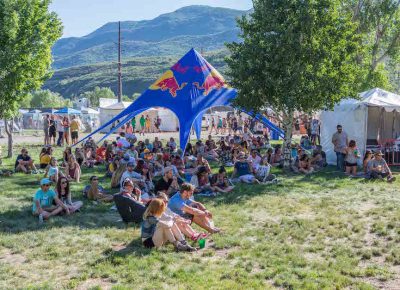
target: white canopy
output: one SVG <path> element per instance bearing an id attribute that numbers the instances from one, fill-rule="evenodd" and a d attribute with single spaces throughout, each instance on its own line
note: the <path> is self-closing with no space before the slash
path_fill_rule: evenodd
<path id="1" fill-rule="evenodd" d="M 347 133 L 349 140 L 355 140 L 360 151 L 364 153 L 368 143 L 374 145 L 378 145 L 382 140 L 396 138 L 400 135 L 400 96 L 395 94 L 378 88 L 375 88 L 360 94 L 360 99 L 346 99 L 336 105 L 333 111 L 324 111 L 320 113 L 321 127 L 321 143 L 327 155 L 327 160 L 329 164 L 336 164 L 336 155 L 333 149 L 333 145 L 331 142 L 332 136 L 336 131 L 336 127 L 339 123 L 343 126 L 343 130 Z"/>
<path id="2" fill-rule="evenodd" d="M 82 108 L 81 111 L 82 113 L 87 114 L 100 114 L 99 111 L 95 110 L 91 108 Z"/>

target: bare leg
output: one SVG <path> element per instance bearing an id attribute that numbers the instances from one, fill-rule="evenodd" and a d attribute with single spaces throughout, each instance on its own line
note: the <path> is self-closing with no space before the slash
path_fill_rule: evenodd
<path id="1" fill-rule="evenodd" d="M 181 222 L 177 222 L 176 224 L 180 230 L 186 237 L 190 238 L 197 234 L 197 232 L 193 230 L 193 228 L 188 224 Z"/>
<path id="2" fill-rule="evenodd" d="M 203 217 L 195 216 L 194 215 L 193 222 L 198 225 L 202 228 L 206 230 L 211 233 L 213 233 L 216 231 L 211 227 L 209 219 L 207 217 Z"/>
<path id="3" fill-rule="evenodd" d="M 69 206 L 69 209 L 71 213 L 75 212 L 81 208 L 83 204 L 82 201 L 75 201 L 77 202 L 73 202 L 72 205 Z"/>
<path id="4" fill-rule="evenodd" d="M 173 234 L 176 239 L 176 240 L 180 241 L 184 241 L 185 239 L 182 233 L 179 228 L 175 223 L 171 228 L 171 230 Z"/>

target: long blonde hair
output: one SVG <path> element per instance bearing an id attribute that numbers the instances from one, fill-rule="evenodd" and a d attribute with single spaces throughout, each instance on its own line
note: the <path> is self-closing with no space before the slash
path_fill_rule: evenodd
<path id="1" fill-rule="evenodd" d="M 126 169 L 126 163 L 122 164 L 120 164 L 120 166 L 113 172 L 111 180 L 111 187 L 114 188 L 119 187 L 120 181 L 123 174 Z"/>
<path id="2" fill-rule="evenodd" d="M 143 215 L 144 220 L 150 216 L 153 216 L 160 217 L 163 213 L 165 210 L 166 206 L 163 200 L 158 198 L 156 198 L 151 201 Z"/>

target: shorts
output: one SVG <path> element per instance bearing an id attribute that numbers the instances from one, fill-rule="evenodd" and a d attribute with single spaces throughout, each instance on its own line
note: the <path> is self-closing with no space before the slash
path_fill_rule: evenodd
<path id="1" fill-rule="evenodd" d="M 47 138 L 49 135 L 49 130 L 48 129 L 44 129 L 44 134 Z"/>
<path id="2" fill-rule="evenodd" d="M 52 130 L 49 131 L 49 136 L 52 137 L 54 137 L 55 139 L 56 135 L 56 131 Z"/>
<path id="3" fill-rule="evenodd" d="M 71 138 L 74 139 L 78 139 L 78 132 L 77 131 L 73 131 L 72 133 L 71 131 Z"/>
<path id="4" fill-rule="evenodd" d="M 183 218 L 189 220 L 192 222 L 193 222 L 194 215 L 186 213 L 184 213 L 184 214 L 180 216 Z"/>
<path id="5" fill-rule="evenodd" d="M 350 167 L 358 166 L 357 165 L 357 163 L 350 163 L 346 161 L 345 164 L 345 166 Z"/>
<path id="6" fill-rule="evenodd" d="M 155 247 L 154 243 L 152 239 L 152 237 L 150 237 L 143 241 L 143 244 L 145 248 L 153 248 Z"/>

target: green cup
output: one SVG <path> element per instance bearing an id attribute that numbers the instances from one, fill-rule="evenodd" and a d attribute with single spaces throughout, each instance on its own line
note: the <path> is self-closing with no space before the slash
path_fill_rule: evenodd
<path id="1" fill-rule="evenodd" d="M 201 249 L 205 248 L 206 244 L 206 240 L 204 239 L 200 239 L 198 242 L 200 249 Z"/>

